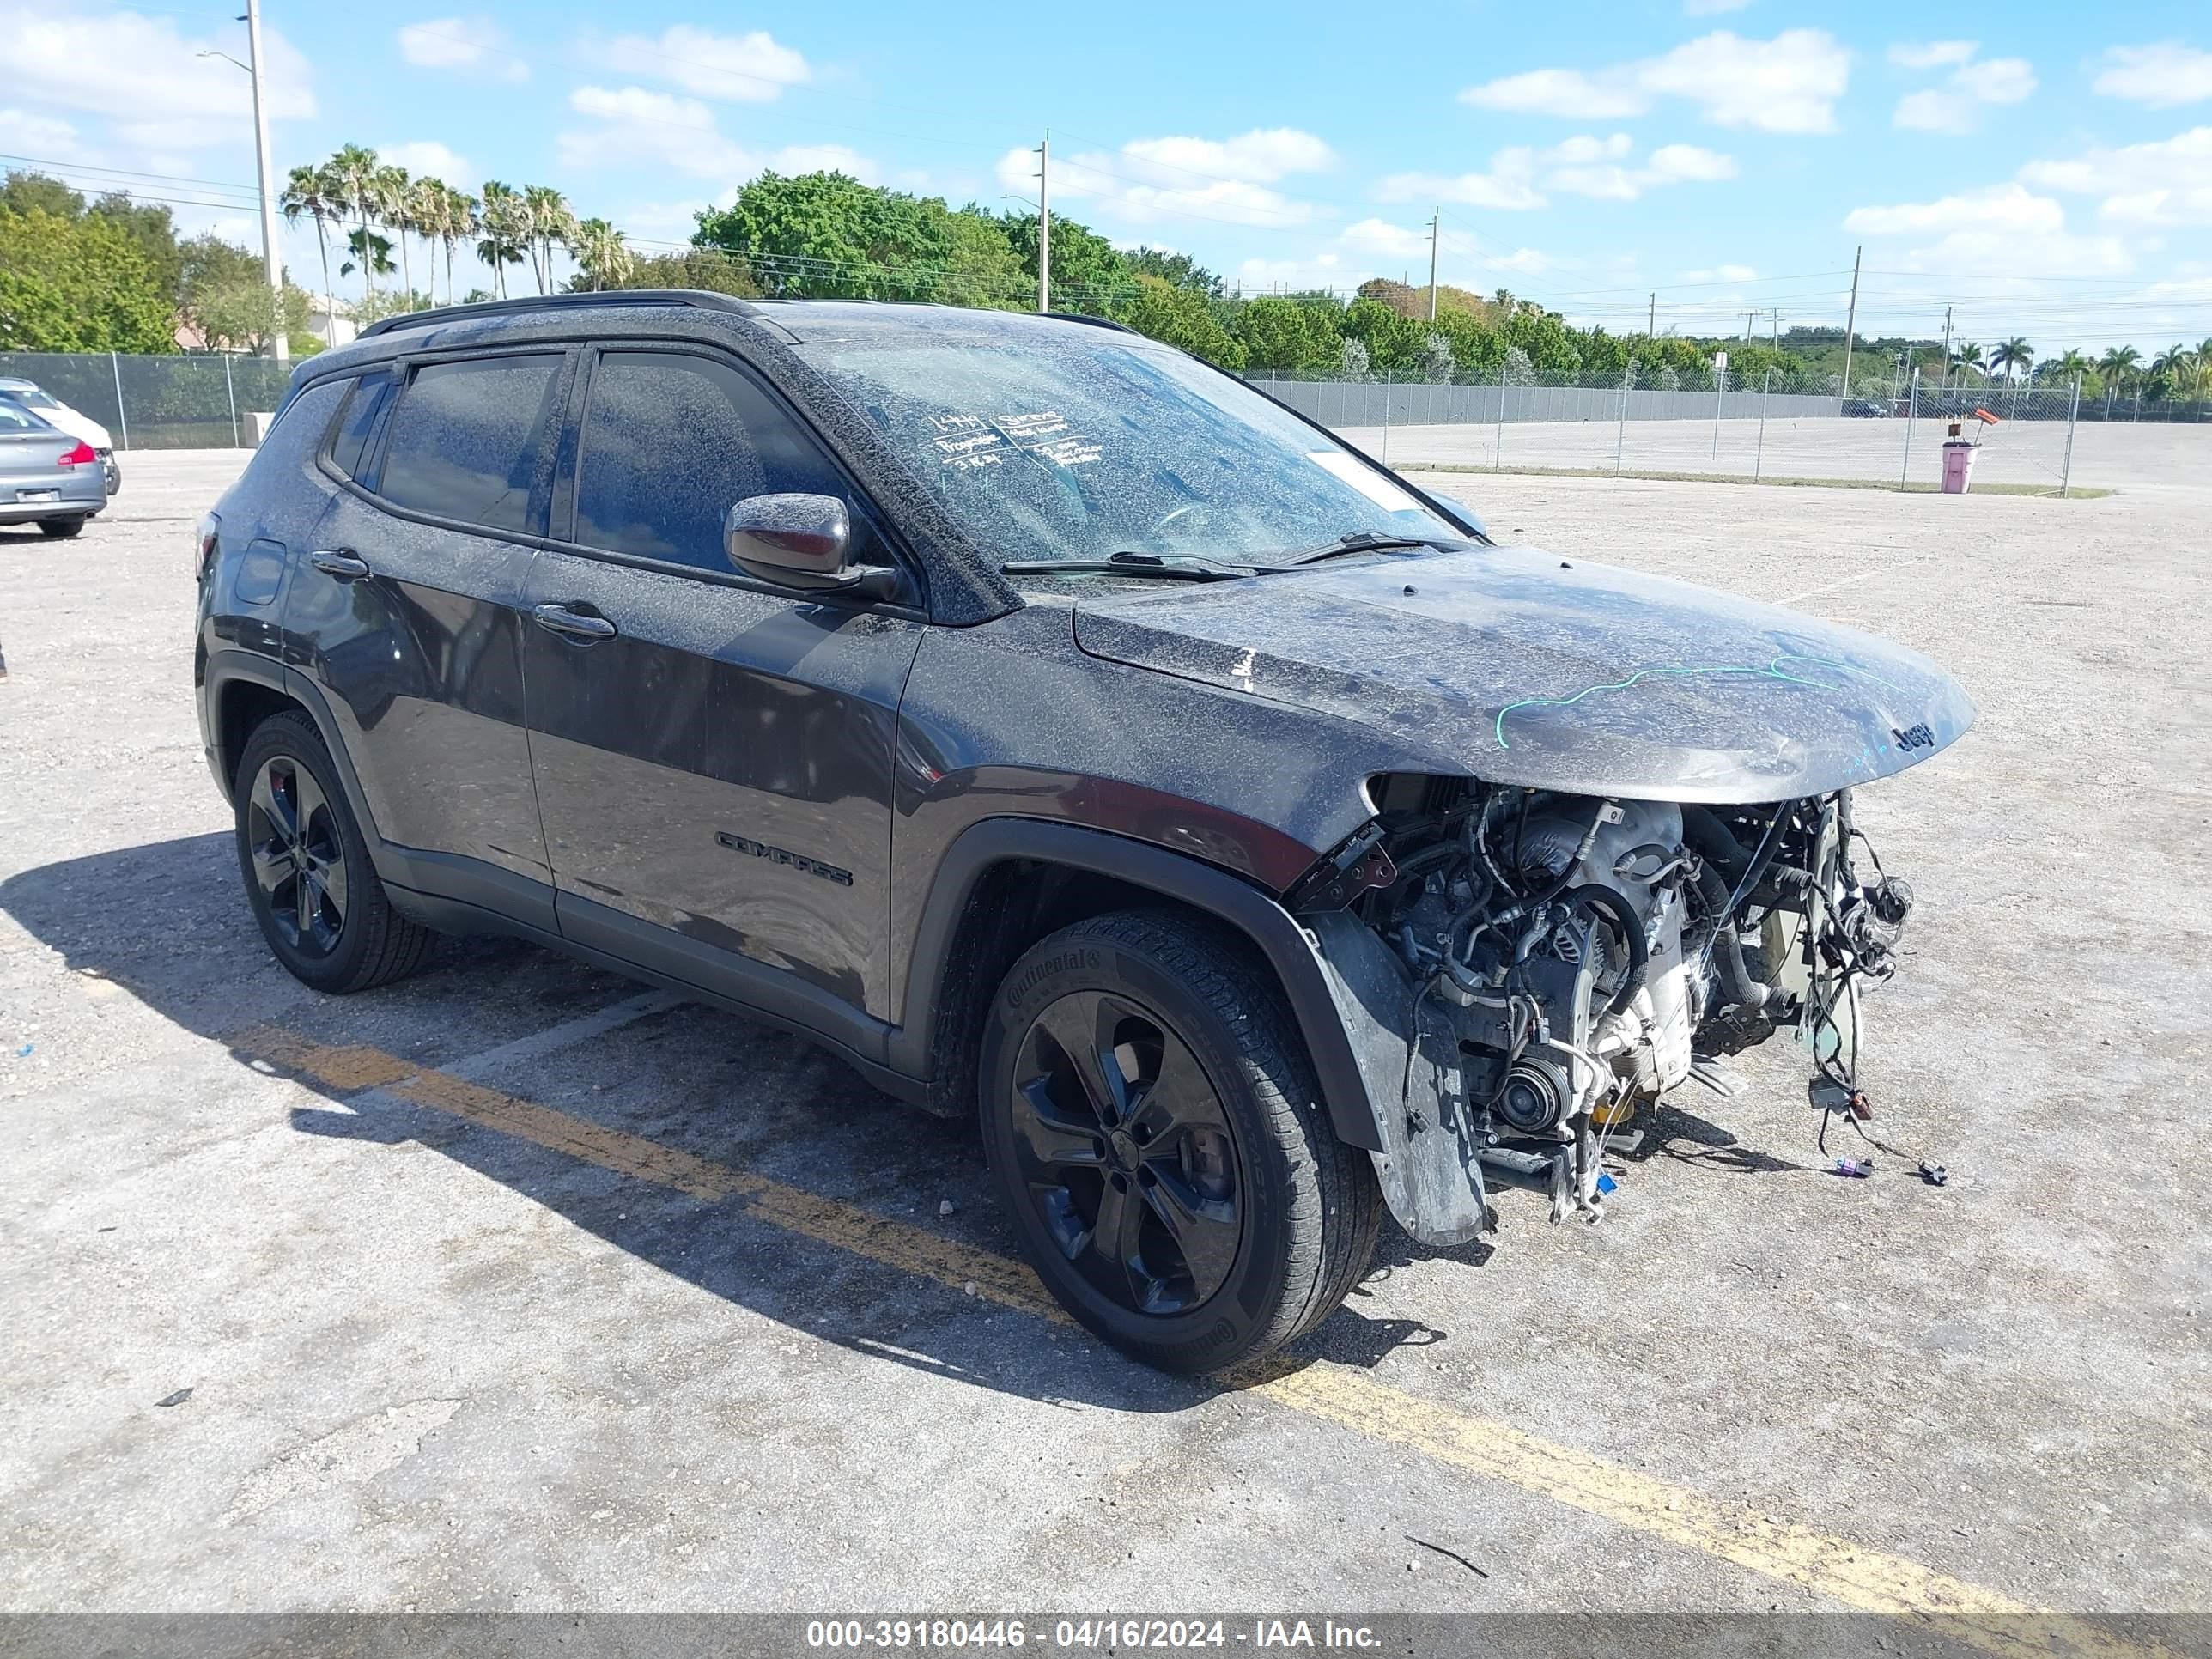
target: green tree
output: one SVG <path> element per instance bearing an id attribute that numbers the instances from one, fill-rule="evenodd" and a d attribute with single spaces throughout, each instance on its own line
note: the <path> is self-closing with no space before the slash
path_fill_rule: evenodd
<path id="1" fill-rule="evenodd" d="M 313 348 L 321 344 L 307 331 L 312 304 L 308 293 L 287 281 L 281 301 L 269 286 L 256 260 L 254 270 L 211 278 L 195 292 L 190 315 L 197 330 L 210 344 L 260 354 L 264 352 L 281 328 L 288 344 L 303 338 Z"/>
<path id="2" fill-rule="evenodd" d="M 1333 372 L 1340 362 L 1339 310 L 1333 305 L 1323 307 L 1272 295 L 1253 299 L 1243 305 L 1237 319 L 1237 334 L 1244 349 L 1247 370 L 1320 375 Z"/>
<path id="3" fill-rule="evenodd" d="M 0 209 L 0 349 L 168 353 L 174 350 L 173 302 L 134 234 L 106 215 L 88 213 L 76 221 L 36 207 L 26 212 Z"/>
<path id="4" fill-rule="evenodd" d="M 1054 310 L 1085 312 L 1127 320 L 1122 313 L 1137 295 L 1134 276 L 1125 257 L 1107 240 L 1078 222 L 1055 214 L 1050 225 L 1051 300 Z M 1037 216 L 1033 213 L 1008 215 L 1000 221 L 1034 293 L 1037 268 Z"/>
<path id="5" fill-rule="evenodd" d="M 762 297 L 763 291 L 740 258 L 709 248 L 693 248 L 635 259 L 620 280 L 609 282 L 610 288 L 664 289 L 700 289 L 745 298 Z"/>
<path id="6" fill-rule="evenodd" d="M 479 259 L 491 270 L 495 296 L 506 298 L 505 266 L 522 262 L 529 234 L 528 215 L 523 196 L 505 183 L 492 179 L 483 185 L 477 220 L 483 236 L 476 247 Z"/>
<path id="7" fill-rule="evenodd" d="M 1225 288 L 1223 277 L 1198 264 L 1187 253 L 1142 246 L 1121 256 L 1127 268 L 1135 274 L 1156 276 L 1176 287 L 1194 289 L 1216 300 L 1224 298 Z"/>
<path id="8" fill-rule="evenodd" d="M 323 169 L 341 217 L 350 216 L 356 222 L 356 234 L 364 246 L 372 225 L 381 210 L 384 170 L 374 150 L 349 143 L 335 152 Z M 364 301 L 374 300 L 374 270 L 364 268 Z M 342 266 L 340 274 L 347 274 L 349 267 Z"/>
<path id="9" fill-rule="evenodd" d="M 1226 369 L 1237 370 L 1244 367 L 1245 356 L 1242 346 L 1221 326 L 1201 291 L 1177 287 L 1160 277 L 1140 275 L 1134 279 L 1136 292 L 1122 319 L 1130 326 L 1152 338 L 1188 352 Z"/>

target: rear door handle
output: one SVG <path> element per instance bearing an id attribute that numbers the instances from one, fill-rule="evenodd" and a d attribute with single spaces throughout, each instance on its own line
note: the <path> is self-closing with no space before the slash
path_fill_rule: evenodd
<path id="1" fill-rule="evenodd" d="M 349 551 L 334 550 L 312 551 L 308 556 L 310 563 L 316 568 L 343 581 L 349 581 L 368 576 L 369 567 L 365 560 Z"/>
<path id="2" fill-rule="evenodd" d="M 535 622 L 548 630 L 580 641 L 587 642 L 614 637 L 618 633 L 615 624 L 605 617 L 577 609 L 567 603 L 550 601 L 534 605 L 532 614 Z"/>

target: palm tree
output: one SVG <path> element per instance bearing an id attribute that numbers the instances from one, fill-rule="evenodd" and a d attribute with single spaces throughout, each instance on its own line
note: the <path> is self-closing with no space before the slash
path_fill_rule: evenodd
<path id="1" fill-rule="evenodd" d="M 2196 353 L 2184 344 L 2177 343 L 2152 360 L 2149 371 L 2153 377 L 2164 379 L 2171 389 L 2179 390 L 2193 380 L 2198 362 Z"/>
<path id="2" fill-rule="evenodd" d="M 1957 362 L 1961 372 L 1971 370 L 1985 377 L 1988 372 L 1988 365 L 1984 348 L 1977 343 L 1964 342 L 1955 349 Z"/>
<path id="3" fill-rule="evenodd" d="M 334 345 L 335 309 L 327 244 L 327 224 L 338 213 L 328 179 L 319 170 L 305 165 L 292 167 L 279 200 L 286 223 L 295 225 L 301 216 L 311 216 L 316 225 L 325 289 L 325 345 Z"/>
<path id="4" fill-rule="evenodd" d="M 406 170 L 396 165 L 379 167 L 375 185 L 380 221 L 392 232 L 398 241 L 404 289 L 410 309 L 414 306 L 409 237 L 415 227 L 412 183 Z"/>
<path id="5" fill-rule="evenodd" d="M 1989 362 L 1992 369 L 2003 372 L 2008 386 L 2012 384 L 2015 368 L 2024 374 L 2029 371 L 2034 360 L 2034 349 L 2021 337 L 2013 337 L 2002 343 L 1990 356 Z"/>
<path id="6" fill-rule="evenodd" d="M 527 239 L 533 276 L 541 294 L 550 292 L 553 246 L 557 242 L 564 242 L 576 227 L 577 221 L 564 196 L 549 186 L 526 186 L 522 198 L 527 222 Z"/>
<path id="7" fill-rule="evenodd" d="M 380 206 L 380 165 L 375 152 L 358 145 L 346 144 L 333 155 L 325 169 L 335 187 L 341 212 L 353 216 L 364 238 Z M 364 263 L 364 301 L 374 301 L 373 273 Z"/>
<path id="8" fill-rule="evenodd" d="M 2105 382 L 2106 417 L 2109 418 L 2115 397 L 2124 389 L 2127 378 L 2137 372 L 2141 361 L 2140 355 L 2133 346 L 2117 346 L 2107 349 L 2097 361 L 2096 368 Z"/>
<path id="9" fill-rule="evenodd" d="M 477 245 L 477 255 L 492 270 L 495 295 L 505 298 L 504 265 L 521 262 L 530 234 L 527 210 L 523 196 L 501 181 L 490 180 L 483 186 L 478 221 L 484 237 Z"/>
<path id="10" fill-rule="evenodd" d="M 2094 366 L 2079 349 L 2069 349 L 2054 362 L 2046 364 L 2054 380 L 2063 383 L 2069 383 L 2090 373 Z"/>
<path id="11" fill-rule="evenodd" d="M 622 285 L 635 267 L 635 259 L 627 248 L 623 234 L 602 217 L 582 220 L 569 239 L 569 246 L 577 261 L 580 273 L 578 286 L 586 286 L 594 292 Z"/>

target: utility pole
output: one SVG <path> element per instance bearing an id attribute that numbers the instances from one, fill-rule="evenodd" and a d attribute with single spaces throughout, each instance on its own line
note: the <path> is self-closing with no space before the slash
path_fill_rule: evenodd
<path id="1" fill-rule="evenodd" d="M 1942 384 L 1948 388 L 1948 372 L 1950 361 L 1949 349 L 1952 330 L 1952 307 L 1947 305 L 1943 338 L 1943 362 Z"/>
<path id="2" fill-rule="evenodd" d="M 1647 327 L 1647 338 L 1656 338 L 1656 290 L 1650 295 L 1650 316 Z"/>
<path id="3" fill-rule="evenodd" d="M 1771 310 L 1771 348 L 1778 350 L 1778 337 L 1779 312 L 1778 307 Z"/>
<path id="4" fill-rule="evenodd" d="M 1050 313 L 1048 174 L 1049 167 L 1049 136 L 1048 129 L 1040 147 L 1039 197 L 1038 259 L 1039 264 L 1037 308 L 1040 313 Z"/>
<path id="5" fill-rule="evenodd" d="M 1428 318 L 1432 322 L 1437 319 L 1437 246 L 1440 224 L 1440 206 L 1432 213 L 1431 228 L 1431 258 L 1430 275 Z"/>
<path id="6" fill-rule="evenodd" d="M 1756 314 L 1756 310 L 1747 311 L 1747 323 L 1744 338 L 1746 343 L 1752 343 Z"/>
<path id="7" fill-rule="evenodd" d="M 1858 290 L 1863 246 L 1855 252 L 1854 266 L 1847 322 L 1846 352 L 1843 372 L 1842 395 L 1847 398 L 1850 395 L 1851 359 L 1855 333 L 1856 301 Z"/>
<path id="8" fill-rule="evenodd" d="M 276 205 L 273 187 L 271 154 L 263 81 L 259 0 L 248 0 L 246 15 L 260 201 L 259 207 L 265 276 L 275 298 L 276 324 L 272 332 L 273 357 L 280 362 L 289 361 L 289 331 L 285 325 L 283 273 L 276 240 Z"/>

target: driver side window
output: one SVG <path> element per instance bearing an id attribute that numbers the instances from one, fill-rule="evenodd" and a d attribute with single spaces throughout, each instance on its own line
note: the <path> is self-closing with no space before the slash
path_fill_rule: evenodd
<path id="1" fill-rule="evenodd" d="M 610 352 L 601 355 L 589 389 L 580 435 L 573 539 L 580 544 L 722 574 L 731 572 L 722 550 L 722 519 L 733 502 L 759 494 L 796 492 L 835 495 L 854 510 L 855 557 L 872 558 L 865 517 L 839 472 L 807 434 L 747 376 L 719 359 L 670 352 Z"/>

